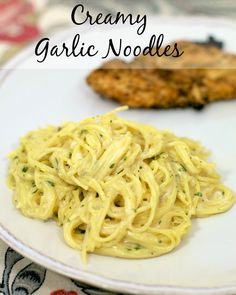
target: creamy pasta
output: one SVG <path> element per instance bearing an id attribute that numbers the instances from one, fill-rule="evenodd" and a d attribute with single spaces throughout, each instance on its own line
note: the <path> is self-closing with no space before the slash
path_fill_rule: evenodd
<path id="1" fill-rule="evenodd" d="M 25 216 L 45 220 L 55 219 L 63 229 L 65 240 L 68 245 L 81 251 L 83 259 L 86 260 L 87 254 L 93 252 L 104 255 L 128 258 L 143 258 L 157 256 L 169 252 L 179 245 L 182 238 L 190 230 L 192 218 L 207 216 L 223 212 L 229 209 L 235 203 L 235 197 L 231 191 L 222 184 L 213 164 L 208 162 L 208 153 L 198 142 L 185 138 L 180 138 L 168 131 L 162 131 L 153 127 L 128 121 L 116 116 L 116 111 L 107 114 L 86 119 L 78 123 L 68 122 L 59 127 L 50 126 L 46 128 L 31 132 L 22 138 L 19 148 L 10 155 L 10 164 L 8 182 L 14 193 L 13 200 L 15 205 Z"/>

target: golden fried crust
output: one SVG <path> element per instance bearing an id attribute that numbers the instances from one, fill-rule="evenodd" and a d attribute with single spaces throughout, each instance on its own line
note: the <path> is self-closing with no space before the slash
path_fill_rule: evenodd
<path id="1" fill-rule="evenodd" d="M 165 108 L 195 106 L 202 106 L 210 102 L 220 100 L 224 100 L 236 98 L 236 56 L 223 52 L 219 49 L 212 47 L 208 47 L 187 42 L 177 42 L 185 52 L 183 56 L 178 58 L 174 58 L 166 57 L 162 59 L 156 57 L 146 56 L 137 57 L 132 63 L 126 63 L 120 60 L 112 60 L 90 74 L 87 79 L 88 84 L 98 93 L 107 98 L 117 101 L 123 105 L 128 105 L 131 107 L 143 107 L 148 108 L 152 107 Z"/>

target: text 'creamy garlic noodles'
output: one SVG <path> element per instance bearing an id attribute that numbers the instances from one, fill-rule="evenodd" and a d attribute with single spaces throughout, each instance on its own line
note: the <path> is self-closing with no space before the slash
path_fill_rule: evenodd
<path id="1" fill-rule="evenodd" d="M 45 220 L 53 218 L 63 227 L 65 239 L 68 245 L 81 251 L 84 260 L 88 252 L 94 252 L 100 254 L 128 258 L 142 258 L 158 256 L 174 249 L 188 231 L 191 225 L 191 218 L 206 216 L 223 212 L 227 210 L 233 205 L 235 198 L 231 191 L 220 182 L 220 178 L 213 165 L 207 161 L 208 156 L 204 148 L 198 143 L 186 138 L 180 138 L 167 131 L 161 131 L 153 127 L 128 121 L 124 119 L 117 117 L 115 111 L 104 115 L 90 118 L 78 123 L 70 122 L 58 127 L 51 126 L 31 132 L 21 139 L 21 143 L 18 149 L 11 154 L 8 183 L 15 193 L 13 199 L 16 206 L 25 216 Z"/>

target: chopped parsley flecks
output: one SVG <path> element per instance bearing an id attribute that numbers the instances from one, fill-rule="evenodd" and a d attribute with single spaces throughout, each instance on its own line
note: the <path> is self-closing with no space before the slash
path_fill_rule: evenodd
<path id="1" fill-rule="evenodd" d="M 114 168 L 115 164 L 113 164 L 115 163 L 111 164 L 109 168 L 111 169 Z"/>
<path id="2" fill-rule="evenodd" d="M 157 159 L 161 158 L 162 155 L 166 153 L 162 152 L 161 153 L 156 155 L 151 158 L 154 160 L 159 160 Z"/>
<path id="3" fill-rule="evenodd" d="M 53 181 L 49 180 L 47 180 L 47 182 L 50 186 L 55 187 L 55 183 Z"/>
<path id="4" fill-rule="evenodd" d="M 134 247 L 135 250 L 139 250 L 143 248 L 140 244 L 136 244 Z"/>
<path id="5" fill-rule="evenodd" d="M 184 172 L 188 171 L 187 170 L 184 165 L 183 165 L 179 163 L 179 164 L 181 167 L 180 166 L 179 171 Z"/>
<path id="6" fill-rule="evenodd" d="M 203 196 L 202 192 L 198 192 L 193 195 L 201 197 Z"/>
<path id="7" fill-rule="evenodd" d="M 123 170 L 121 170 L 116 174 L 119 174 L 123 172 L 125 170 L 121 169 Z"/>
<path id="8" fill-rule="evenodd" d="M 86 129 L 82 129 L 80 132 L 80 136 L 81 135 L 87 131 Z"/>
<path id="9" fill-rule="evenodd" d="M 55 158 L 56 167 L 58 167 L 59 163 L 57 158 Z"/>
<path id="10" fill-rule="evenodd" d="M 26 166 L 25 165 L 22 169 L 22 172 L 25 173 L 27 172 L 29 168 Z"/>
<path id="11" fill-rule="evenodd" d="M 127 250 L 130 251 L 134 250 L 137 251 L 144 248 L 142 245 L 138 244 L 128 244 L 126 247 Z"/>

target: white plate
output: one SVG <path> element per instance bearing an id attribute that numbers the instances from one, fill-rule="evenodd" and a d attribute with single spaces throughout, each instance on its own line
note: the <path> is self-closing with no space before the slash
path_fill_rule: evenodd
<path id="1" fill-rule="evenodd" d="M 89 71 L 89 67 L 78 70 L 50 70 L 46 69 L 38 70 L 23 70 L 30 67 L 34 61 L 33 47 L 19 56 L 8 66 L 11 70 L 3 71 L 0 84 L 0 136 L 1 140 L 0 151 L 0 237 L 13 248 L 34 261 L 52 270 L 62 274 L 99 287 L 126 293 L 149 294 L 236 294 L 236 207 L 224 214 L 204 219 L 193 220 L 192 230 L 176 250 L 169 254 L 156 258 L 141 260 L 129 260 L 91 255 L 87 265 L 81 264 L 80 253 L 69 248 L 64 242 L 61 229 L 51 222 L 44 223 L 36 220 L 31 220 L 24 217 L 13 207 L 11 200 L 11 191 L 6 187 L 7 162 L 6 155 L 17 146 L 19 137 L 23 135 L 28 131 L 49 124 L 59 124 L 63 121 L 72 120 L 79 120 L 85 117 L 103 113 L 117 107 L 115 103 L 103 100 L 91 91 L 85 82 L 85 77 Z M 200 112 L 191 109 L 181 110 L 131 110 L 120 115 L 125 117 L 157 126 L 161 128 L 169 128 L 179 135 L 191 137 L 199 140 L 213 152 L 213 160 L 216 162 L 226 184 L 236 191 L 236 139 L 235 135 L 236 117 L 236 101 L 213 103 Z M 163 32 L 168 27 L 171 36 L 202 39 L 211 34 L 225 41 L 227 49 L 236 52 L 235 27 L 229 22 L 202 19 L 179 19 L 175 21 L 169 19 L 157 18 L 154 22 L 159 32 Z M 68 39 L 76 32 L 72 30 L 67 33 Z M 93 61 L 93 67 L 98 66 Z M 45 68 L 50 68 L 50 63 Z"/>

